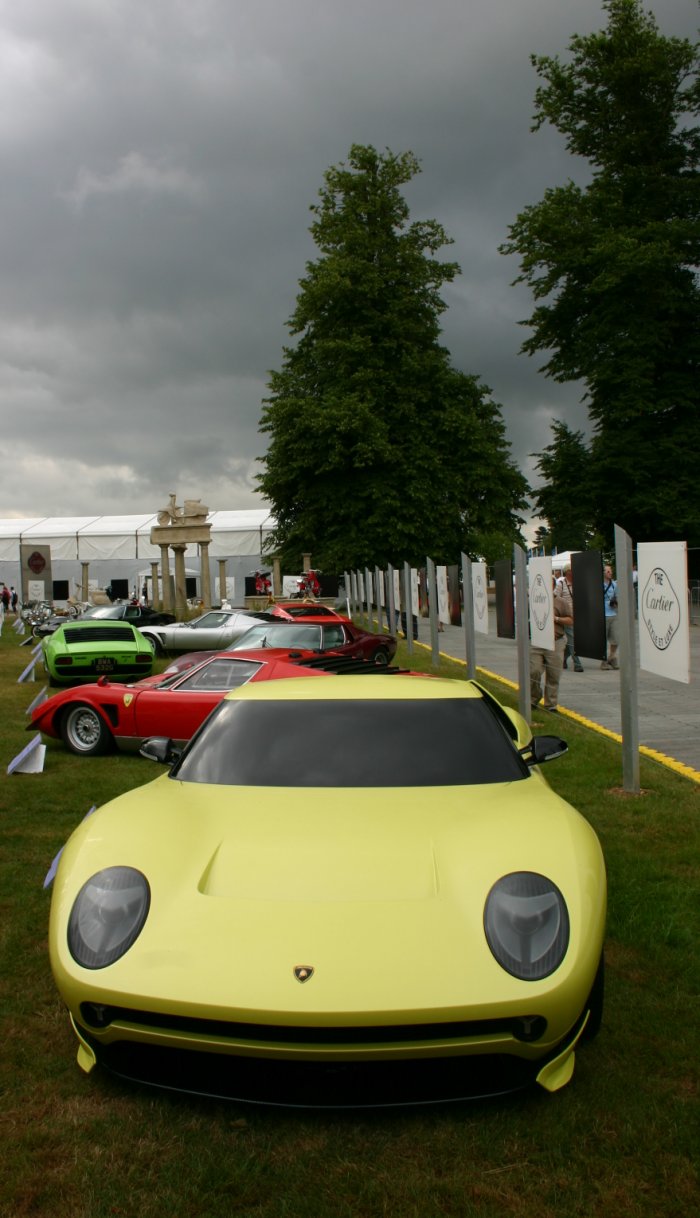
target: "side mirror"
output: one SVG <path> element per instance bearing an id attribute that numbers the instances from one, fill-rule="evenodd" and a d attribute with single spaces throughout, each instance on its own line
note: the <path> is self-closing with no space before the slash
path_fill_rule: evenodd
<path id="1" fill-rule="evenodd" d="M 150 760 L 158 762 L 162 764 L 172 765 L 181 755 L 181 750 L 174 748 L 171 739 L 166 737 L 153 737 L 144 741 L 139 751 L 140 755 Z"/>
<path id="2" fill-rule="evenodd" d="M 553 736 L 538 736 L 533 738 L 527 746 L 519 751 L 528 766 L 538 765 L 555 759 L 565 754 L 569 750 L 566 742 L 560 738 Z"/>

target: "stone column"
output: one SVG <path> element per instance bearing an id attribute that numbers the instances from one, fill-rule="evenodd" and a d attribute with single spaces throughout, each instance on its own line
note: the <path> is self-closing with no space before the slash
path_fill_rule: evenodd
<path id="1" fill-rule="evenodd" d="M 200 543 L 200 563 L 201 585 L 201 593 L 204 611 L 210 609 L 212 604 L 211 587 L 211 577 L 209 555 L 209 541 Z"/>
<path id="2" fill-rule="evenodd" d="M 169 547 L 175 553 L 175 614 L 181 620 L 186 620 L 187 604 L 185 561 L 185 552 L 188 545 L 198 545 L 204 548 L 203 577 L 206 581 L 203 591 L 210 605 L 211 599 L 211 579 L 208 566 L 211 526 L 205 523 L 182 523 L 178 517 L 178 523 L 157 525 L 151 528 L 150 535 L 151 544 L 159 546 L 163 557 L 163 579 L 164 583 L 163 608 L 173 611 L 169 571 Z M 159 516 L 167 516 L 168 512 L 162 512 Z"/>
<path id="3" fill-rule="evenodd" d="M 158 572 L 158 563 L 154 561 L 151 564 L 151 578 L 152 582 L 151 597 L 151 602 L 154 607 L 160 603 L 161 598 L 159 595 Z"/>
<path id="4" fill-rule="evenodd" d="M 185 565 L 185 553 L 187 546 L 187 542 L 179 542 L 170 544 L 175 556 L 175 612 L 178 620 L 184 621 L 187 617 L 186 578 Z"/>
<path id="5" fill-rule="evenodd" d="M 272 584 L 273 596 L 279 599 L 282 595 L 282 584 L 281 565 L 279 556 L 273 556 L 273 579 Z"/>
<path id="6" fill-rule="evenodd" d="M 218 559 L 219 575 L 219 595 L 221 604 L 227 598 L 226 569 L 226 559 Z"/>
<path id="7" fill-rule="evenodd" d="M 302 557 L 302 571 L 305 572 L 309 571 L 311 568 L 311 553 L 304 553 Z"/>
<path id="8" fill-rule="evenodd" d="M 172 612 L 170 574 L 169 545 L 160 543 L 159 546 L 161 554 L 162 592 L 162 607 L 164 611 Z"/>
<path id="9" fill-rule="evenodd" d="M 88 576 L 89 568 L 89 563 L 85 561 L 81 561 L 82 576 L 81 577 L 81 598 L 83 602 L 87 602 L 89 598 L 89 580 Z"/>

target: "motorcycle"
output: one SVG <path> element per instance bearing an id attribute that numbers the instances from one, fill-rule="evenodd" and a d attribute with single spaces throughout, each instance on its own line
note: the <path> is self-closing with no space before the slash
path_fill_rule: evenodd
<path id="1" fill-rule="evenodd" d="M 319 573 L 313 570 L 309 570 L 302 575 L 298 582 L 298 589 L 296 595 L 296 599 L 308 599 L 315 600 L 319 598 L 321 591 L 321 586 L 318 577 Z"/>

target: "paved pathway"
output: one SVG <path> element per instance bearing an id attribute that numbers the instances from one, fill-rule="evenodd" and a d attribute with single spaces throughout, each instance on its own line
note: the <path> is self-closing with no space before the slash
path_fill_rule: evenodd
<path id="1" fill-rule="evenodd" d="M 661 753 L 696 772 L 700 782 L 700 627 L 690 626 L 691 659 L 691 683 L 687 685 L 638 670 L 639 745 Z M 620 672 L 600 670 L 600 662 L 583 658 L 584 673 L 574 673 L 570 667 L 563 672 L 559 692 L 559 707 L 570 710 L 615 733 L 621 733 L 621 715 L 619 689 Z M 518 685 L 516 641 L 497 638 L 495 612 L 491 609 L 488 636 L 476 634 L 476 665 Z M 438 635 L 440 651 L 451 657 L 465 659 L 464 631 L 461 627 L 448 626 Z M 430 628 L 427 618 L 419 620 L 419 641 L 430 646 Z"/>

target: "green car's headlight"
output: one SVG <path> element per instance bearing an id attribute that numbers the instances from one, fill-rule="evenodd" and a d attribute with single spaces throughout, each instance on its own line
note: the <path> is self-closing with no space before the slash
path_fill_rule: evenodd
<path id="1" fill-rule="evenodd" d="M 78 964 L 89 969 L 98 969 L 108 966 L 121 957 L 133 944 L 145 923 L 150 903 L 150 889 L 144 876 L 132 867 L 116 866 L 98 872 L 84 884 L 73 905 L 68 926 L 68 944 L 71 954 Z"/>
<path id="2" fill-rule="evenodd" d="M 522 980 L 538 980 L 549 975 L 558 968 L 567 950 L 569 939 L 569 918 L 564 898 L 555 884 L 542 875 L 530 872 L 516 872 L 503 877 L 491 889 L 486 902 L 484 914 L 485 933 L 491 951 L 498 962 L 508 973 Z"/>

